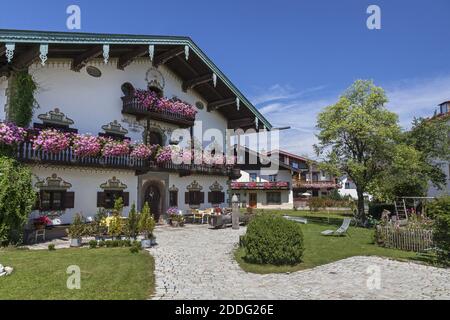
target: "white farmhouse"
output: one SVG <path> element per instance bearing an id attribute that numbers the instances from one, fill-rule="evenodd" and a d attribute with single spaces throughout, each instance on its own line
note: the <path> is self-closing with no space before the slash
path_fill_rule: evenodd
<path id="1" fill-rule="evenodd" d="M 46 129 L 55 129 L 68 133 L 89 134 L 119 141 L 129 140 L 152 145 L 174 145 L 184 142 L 173 134 L 176 129 L 185 128 L 206 146 L 210 141 L 209 129 L 218 129 L 223 138 L 214 138 L 225 140 L 227 129 L 272 129 L 271 125 L 189 37 L 96 34 L 0 30 L 0 120 L 9 121 L 8 89 L 16 71 L 27 70 L 33 77 L 39 88 L 36 97 L 38 105 L 28 129 L 36 133 Z M 56 154 L 34 149 L 31 141 L 20 145 L 17 155 L 18 159 L 30 166 L 35 177 L 34 185 L 40 201 L 34 214 L 57 213 L 64 223 L 70 223 L 75 213 L 81 213 L 85 216 L 94 216 L 99 207 L 112 208 L 115 198 L 122 197 L 125 203 L 125 215 L 134 202 L 139 209 L 148 201 L 156 218 L 165 213 L 168 207 L 177 207 L 182 210 L 223 206 L 228 202 L 230 181 L 239 176 L 239 168 L 227 165 L 185 164 L 181 165 L 136 159 L 129 155 L 102 157 L 77 157 L 70 147 Z M 134 95 L 137 89 L 149 90 L 165 101 L 181 101 L 196 108 L 195 119 L 170 110 L 147 110 Z"/>

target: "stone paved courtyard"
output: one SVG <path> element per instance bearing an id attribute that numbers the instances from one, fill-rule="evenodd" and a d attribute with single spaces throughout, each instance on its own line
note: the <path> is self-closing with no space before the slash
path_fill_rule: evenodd
<path id="1" fill-rule="evenodd" d="M 189 225 L 184 228 L 159 227 L 156 231 L 158 246 L 149 250 L 156 260 L 156 293 L 153 299 L 316 299 L 450 299 L 450 270 L 441 269 L 412 263 L 401 262 L 375 257 L 354 257 L 312 269 L 289 274 L 280 274 L 258 275 L 244 272 L 233 259 L 233 251 L 238 242 L 239 236 L 245 233 L 245 229 L 235 230 L 228 229 L 220 230 L 211 230 L 206 226 L 197 226 Z M 369 290 L 367 286 L 369 266 L 378 266 L 381 274 L 381 290 Z"/>

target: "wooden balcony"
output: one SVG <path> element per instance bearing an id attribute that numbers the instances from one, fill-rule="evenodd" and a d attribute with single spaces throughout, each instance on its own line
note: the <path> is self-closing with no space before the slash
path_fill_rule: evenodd
<path id="1" fill-rule="evenodd" d="M 293 180 L 293 188 L 304 189 L 337 189 L 341 186 L 334 181 L 310 181 L 300 180 L 296 179 L 298 180 Z"/>
<path id="2" fill-rule="evenodd" d="M 150 171 L 157 172 L 175 172 L 185 176 L 193 174 L 229 176 L 233 180 L 239 168 L 230 166 L 219 166 L 188 164 L 177 164 L 169 163 L 159 164 L 153 161 L 134 158 L 128 155 L 113 157 L 79 157 L 73 152 L 72 148 L 68 148 L 58 153 L 52 153 L 40 150 L 34 150 L 31 142 L 26 142 L 18 146 L 16 154 L 17 159 L 22 162 L 32 164 L 48 164 L 69 166 L 78 167 L 109 168 L 135 170 L 139 175 Z"/>
<path id="3" fill-rule="evenodd" d="M 289 182 L 279 181 L 281 182 L 232 182 L 231 185 L 232 190 L 289 190 L 289 186 L 290 186 Z"/>
<path id="4" fill-rule="evenodd" d="M 151 119 L 165 122 L 175 124 L 181 127 L 190 127 L 194 125 L 195 119 L 184 117 L 186 116 L 167 111 L 163 111 L 157 112 L 149 110 L 140 103 L 138 101 L 135 97 L 131 96 L 125 96 L 127 97 L 122 97 L 123 105 L 122 113 L 136 116 L 139 119 L 147 118 Z"/>

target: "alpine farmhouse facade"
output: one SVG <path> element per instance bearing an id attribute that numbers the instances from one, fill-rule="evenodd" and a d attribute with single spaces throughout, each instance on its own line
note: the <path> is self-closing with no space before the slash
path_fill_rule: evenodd
<path id="1" fill-rule="evenodd" d="M 272 129 L 271 125 L 199 48 L 187 37 L 144 36 L 0 30 L 0 120 L 8 122 L 9 86 L 16 70 L 28 70 L 38 85 L 36 99 L 38 106 L 28 129 L 37 132 L 48 128 L 69 132 L 101 136 L 120 141 L 127 140 L 164 146 L 182 144 L 184 140 L 177 140 L 173 135 L 175 130 L 182 128 L 195 135 L 196 130 L 200 130 L 200 135 L 210 129 L 219 129 L 225 139 L 227 129 Z M 129 155 L 114 157 L 77 157 L 70 148 L 57 154 L 34 150 L 30 142 L 24 142 L 19 147 L 16 157 L 30 167 L 34 176 L 34 186 L 41 202 L 32 215 L 57 214 L 63 224 L 71 223 L 76 212 L 87 216 L 94 216 L 99 208 L 111 208 L 115 199 L 120 196 L 125 201 L 125 216 L 134 202 L 140 210 L 146 201 L 150 204 L 152 213 L 158 218 L 170 207 L 177 207 L 183 211 L 229 205 L 231 180 L 240 177 L 239 168 L 233 165 L 177 164 L 134 159 Z M 138 89 L 152 90 L 161 97 L 181 101 L 196 108 L 195 119 L 168 112 L 151 112 L 142 107 L 132 94 Z"/>

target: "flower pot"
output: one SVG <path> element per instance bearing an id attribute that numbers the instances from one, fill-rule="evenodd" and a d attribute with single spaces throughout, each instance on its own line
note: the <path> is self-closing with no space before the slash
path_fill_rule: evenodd
<path id="1" fill-rule="evenodd" d="M 73 247 L 81 247 L 82 243 L 82 238 L 71 238 L 70 241 L 70 246 Z"/>
<path id="2" fill-rule="evenodd" d="M 152 240 L 150 239 L 144 239 L 142 240 L 141 241 L 141 247 L 145 249 L 148 248 L 150 248 L 152 245 Z"/>

